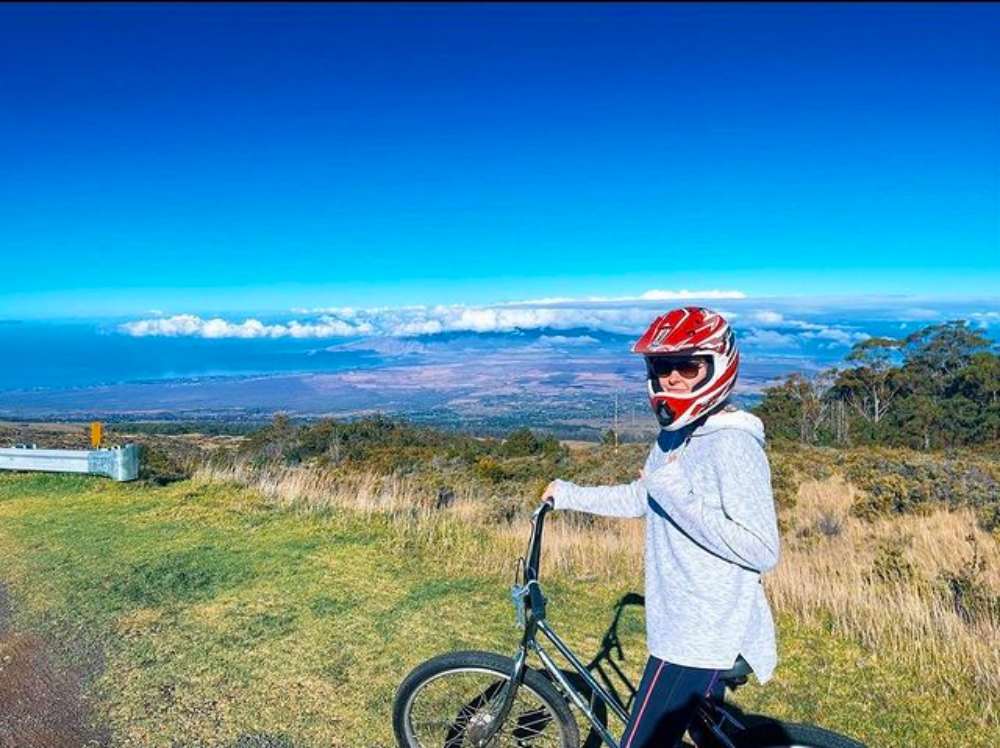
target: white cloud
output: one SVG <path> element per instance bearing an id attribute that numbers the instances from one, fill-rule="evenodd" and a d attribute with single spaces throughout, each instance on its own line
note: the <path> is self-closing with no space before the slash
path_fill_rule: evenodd
<path id="1" fill-rule="evenodd" d="M 771 325 L 774 324 L 779 324 L 784 322 L 784 316 L 781 314 L 772 310 L 757 310 L 751 314 L 751 319 L 758 323 Z"/>
<path id="2" fill-rule="evenodd" d="M 574 306 L 566 304 L 556 306 L 500 305 L 480 307 L 453 305 L 360 308 L 350 307 L 329 307 L 311 319 L 266 323 L 250 317 L 239 322 L 216 317 L 208 319 L 189 314 L 150 318 L 123 323 L 118 329 L 133 336 L 197 337 L 211 339 L 234 338 L 273 338 L 318 339 L 364 337 L 402 338 L 435 335 L 451 332 L 512 332 L 518 329 L 539 329 L 566 330 L 579 328 L 631 335 L 639 334 L 650 323 L 651 311 L 643 305 L 618 303 L 612 304 Z M 751 312 L 747 319 L 755 324 L 742 339 L 748 345 L 798 345 L 796 338 L 826 340 L 842 345 L 850 345 L 868 335 L 832 325 L 824 325 L 786 318 L 778 312 L 764 309 Z M 569 336 L 549 336 L 551 344 L 580 345 L 594 339 Z M 740 317 L 737 313 L 720 310 L 729 319 Z"/>
<path id="3" fill-rule="evenodd" d="M 807 331 L 800 333 L 800 337 L 804 339 L 808 339 L 829 340 L 836 344 L 848 346 L 871 337 L 867 333 L 847 330 L 837 327 L 828 326 L 816 331 Z"/>
<path id="4" fill-rule="evenodd" d="M 1000 312 L 996 311 L 989 311 L 985 312 L 972 312 L 970 315 L 980 328 L 987 328 L 991 325 L 996 324 L 1000 324 Z"/>
<path id="5" fill-rule="evenodd" d="M 368 324 L 373 331 L 369 334 L 399 337 L 456 332 L 508 332 L 518 329 L 537 329 L 541 328 L 566 329 L 581 327 L 630 334 L 639 334 L 651 320 L 650 305 L 672 300 L 719 299 L 743 299 L 747 296 L 741 291 L 716 289 L 697 291 L 682 289 L 677 291 L 653 289 L 636 296 L 610 297 L 549 297 L 531 300 L 502 302 L 483 306 L 451 305 L 359 308 L 349 307 L 318 307 L 310 309 L 295 307 L 291 311 L 299 315 L 322 314 L 352 325 Z M 728 317 L 734 318 L 740 315 L 716 309 Z"/>
<path id="6" fill-rule="evenodd" d="M 591 308 L 517 308 L 438 306 L 427 310 L 394 311 L 380 315 L 377 324 L 383 334 L 399 336 L 445 332 L 508 332 L 518 328 L 525 329 L 550 328 L 554 329 L 589 328 L 632 334 L 649 322 L 649 311 L 632 308 L 595 309 Z"/>
<path id="7" fill-rule="evenodd" d="M 769 309 L 760 309 L 750 312 L 746 319 L 754 324 L 748 336 L 743 339 L 750 345 L 797 345 L 799 340 L 810 340 L 833 341 L 827 347 L 841 345 L 851 345 L 855 342 L 871 337 L 866 333 L 851 330 L 836 324 L 831 325 L 786 318 L 782 313 Z"/>
<path id="8" fill-rule="evenodd" d="M 764 329 L 752 328 L 749 334 L 740 338 L 739 342 L 750 347 L 758 347 L 798 346 L 799 342 L 795 336 L 781 333 L 774 330 Z"/>
<path id="9" fill-rule="evenodd" d="M 305 323 L 292 320 L 285 324 L 265 324 L 251 317 L 238 324 L 219 318 L 206 319 L 190 314 L 161 318 L 134 321 L 119 325 L 120 330 L 134 337 L 161 336 L 168 337 L 197 337 L 214 339 L 225 338 L 326 338 L 368 334 L 373 330 L 369 324 L 353 325 L 328 317 L 321 317 L 317 322 Z"/>
<path id="10" fill-rule="evenodd" d="M 132 321 L 118 326 L 121 331 L 133 336 L 185 336 L 209 338 L 326 338 L 360 336 L 406 337 L 454 332 L 510 332 L 516 329 L 552 328 L 558 330 L 585 328 L 630 334 L 638 334 L 650 321 L 650 310 L 632 306 L 584 307 L 473 307 L 461 305 L 431 307 L 375 308 L 371 309 L 329 308 L 313 320 L 266 324 L 251 318 L 238 323 L 219 318 L 206 319 L 190 314 Z"/>
<path id="11" fill-rule="evenodd" d="M 219 338 L 373 338 L 399 339 L 459 332 L 484 333 L 547 329 L 558 331 L 581 329 L 632 335 L 640 334 L 655 315 L 666 310 L 665 299 L 716 295 L 720 298 L 733 297 L 730 304 L 741 311 L 713 307 L 731 321 L 740 320 L 736 325 L 744 343 L 751 346 L 796 346 L 805 341 L 828 342 L 846 347 L 869 336 L 846 324 L 813 322 L 792 318 L 773 301 L 765 308 L 757 308 L 753 300 L 742 306 L 739 300 L 746 297 L 739 291 L 663 291 L 654 289 L 632 297 L 549 298 L 479 306 L 463 305 L 415 305 L 396 307 L 376 307 L 334 306 L 294 310 L 298 319 L 263 321 L 257 319 L 229 320 L 220 317 L 204 318 L 191 314 L 151 317 L 120 324 L 119 331 L 135 336 L 151 336 Z M 540 344 L 584 345 L 588 338 L 552 334 Z M 981 312 L 981 319 L 1000 319 L 997 312 Z M 748 329 L 739 329 L 744 321 Z"/>
<path id="12" fill-rule="evenodd" d="M 548 346 L 556 345 L 561 346 L 587 346 L 597 344 L 601 341 L 589 335 L 573 336 L 567 336 L 557 335 L 553 336 L 543 335 L 538 338 L 537 344 Z"/>

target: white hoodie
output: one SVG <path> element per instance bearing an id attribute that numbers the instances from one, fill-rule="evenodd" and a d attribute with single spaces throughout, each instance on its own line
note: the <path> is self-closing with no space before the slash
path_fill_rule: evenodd
<path id="1" fill-rule="evenodd" d="M 759 575 L 775 566 L 779 557 L 779 540 L 768 462 L 763 449 L 764 432 L 761 420 L 746 411 L 724 410 L 677 431 L 662 430 L 652 446 L 644 467 L 644 478 L 617 486 L 582 487 L 567 481 L 558 480 L 553 495 L 556 509 L 572 509 L 609 516 L 646 518 L 645 579 L 647 646 L 651 654 L 670 663 L 709 669 L 730 669 L 741 653 L 762 683 L 771 678 L 777 659 L 773 619 Z"/>

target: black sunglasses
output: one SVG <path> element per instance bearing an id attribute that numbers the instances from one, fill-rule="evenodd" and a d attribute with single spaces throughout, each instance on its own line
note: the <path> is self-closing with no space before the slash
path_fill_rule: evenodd
<path id="1" fill-rule="evenodd" d="M 658 377 L 668 377 L 672 371 L 677 371 L 682 378 L 690 380 L 698 377 L 702 370 L 703 360 L 692 358 L 670 358 L 659 357 L 647 359 L 647 365 L 652 374 Z"/>

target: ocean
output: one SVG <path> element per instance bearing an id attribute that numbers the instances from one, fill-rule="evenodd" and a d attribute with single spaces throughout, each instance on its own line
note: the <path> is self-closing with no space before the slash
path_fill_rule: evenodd
<path id="1" fill-rule="evenodd" d="M 197 378 L 338 371 L 376 367 L 383 363 L 383 357 L 370 351 L 325 351 L 332 341 L 281 339 L 210 339 L 186 337 L 132 337 L 114 331 L 113 325 L 97 322 L 59 322 L 7 321 L 0 324 L 0 349 L 5 366 L 0 367 L 0 392 L 8 390 L 58 389 Z"/>

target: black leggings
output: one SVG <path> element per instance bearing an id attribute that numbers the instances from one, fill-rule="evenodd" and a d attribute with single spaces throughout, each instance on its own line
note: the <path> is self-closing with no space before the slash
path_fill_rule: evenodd
<path id="1" fill-rule="evenodd" d="M 621 748 L 672 748 L 679 744 L 693 717 L 698 703 L 716 687 L 720 670 L 696 668 L 678 665 L 650 656 L 646 665 L 627 726 L 620 742 Z"/>

